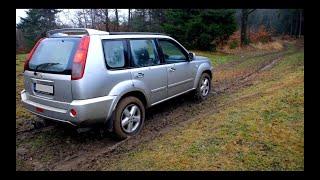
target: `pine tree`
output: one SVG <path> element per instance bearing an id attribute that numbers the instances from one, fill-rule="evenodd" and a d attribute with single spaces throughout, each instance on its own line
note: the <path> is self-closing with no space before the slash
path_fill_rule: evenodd
<path id="1" fill-rule="evenodd" d="M 163 23 L 164 32 L 170 35 L 189 48 L 196 48 L 202 50 L 214 50 L 219 42 L 227 39 L 236 29 L 235 14 L 235 10 L 219 9 L 220 10 L 214 9 L 174 9 L 172 10 L 166 10 L 165 15 L 165 23 Z"/>
<path id="2" fill-rule="evenodd" d="M 37 40 L 45 36 L 47 31 L 50 30 L 54 29 L 58 27 L 56 21 L 56 14 L 60 12 L 59 10 L 53 9 L 31 9 L 26 12 L 27 16 L 26 18 L 21 18 L 21 22 L 16 27 L 22 31 L 27 44 L 27 48 L 29 48 L 29 49 L 34 45 Z"/>

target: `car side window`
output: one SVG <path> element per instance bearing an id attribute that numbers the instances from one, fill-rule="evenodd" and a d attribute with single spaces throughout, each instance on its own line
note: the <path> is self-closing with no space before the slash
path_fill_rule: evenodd
<path id="1" fill-rule="evenodd" d="M 152 39 L 146 39 L 142 40 L 138 39 L 140 40 L 130 40 L 130 43 L 131 55 L 134 67 L 144 67 L 149 66 L 158 65 L 160 64 L 160 60 L 158 56 L 154 40 Z"/>
<path id="2" fill-rule="evenodd" d="M 124 44 L 122 40 L 103 40 L 103 48 L 105 56 L 105 61 L 106 59 L 107 65 L 111 68 L 121 68 L 125 66 L 125 59 Z"/>
<path id="3" fill-rule="evenodd" d="M 165 63 L 169 63 L 168 64 L 172 63 L 183 62 L 187 61 L 187 57 L 179 47 L 175 44 L 169 40 L 161 39 L 158 40 L 160 46 L 162 49 L 163 54 Z"/>

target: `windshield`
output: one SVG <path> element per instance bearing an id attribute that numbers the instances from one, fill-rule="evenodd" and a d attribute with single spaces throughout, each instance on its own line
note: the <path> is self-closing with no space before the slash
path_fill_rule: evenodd
<path id="1" fill-rule="evenodd" d="M 41 72 L 57 73 L 66 74 L 71 74 L 71 70 L 73 57 L 79 43 L 80 39 L 78 38 L 49 38 L 43 40 L 39 45 L 35 51 L 29 63 L 29 70 L 35 70 Z M 42 65 L 46 63 L 48 65 Z"/>

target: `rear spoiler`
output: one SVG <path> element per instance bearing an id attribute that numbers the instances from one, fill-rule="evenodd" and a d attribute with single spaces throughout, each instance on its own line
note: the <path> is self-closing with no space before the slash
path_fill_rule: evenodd
<path id="1" fill-rule="evenodd" d="M 63 28 L 61 29 L 57 29 L 51 30 L 47 32 L 47 37 L 55 37 L 61 35 L 89 35 L 87 36 L 94 35 L 109 35 L 109 32 L 101 31 L 92 29 L 82 28 Z"/>

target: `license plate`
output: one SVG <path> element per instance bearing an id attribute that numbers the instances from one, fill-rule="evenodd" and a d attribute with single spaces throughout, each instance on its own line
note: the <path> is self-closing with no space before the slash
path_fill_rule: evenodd
<path id="1" fill-rule="evenodd" d="M 35 87 L 35 91 L 38 92 L 46 94 L 53 95 L 53 86 L 48 85 L 38 84 L 36 82 Z"/>

